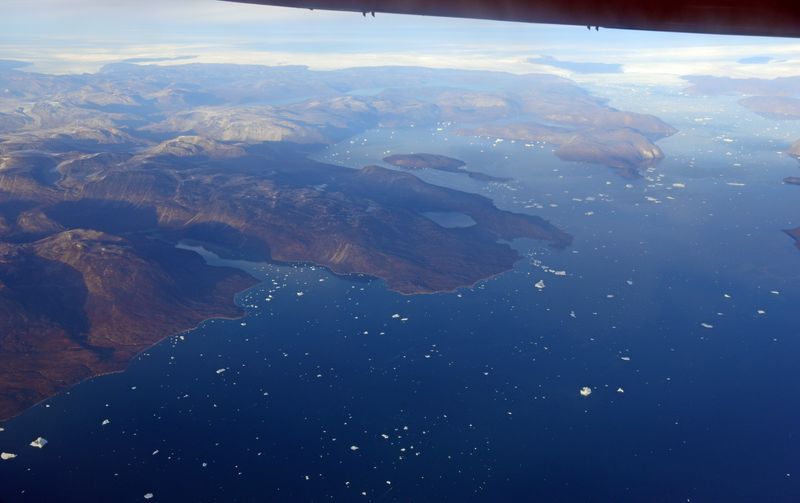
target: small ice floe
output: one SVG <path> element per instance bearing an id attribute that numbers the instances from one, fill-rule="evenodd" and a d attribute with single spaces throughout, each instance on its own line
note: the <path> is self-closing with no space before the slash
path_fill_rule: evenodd
<path id="1" fill-rule="evenodd" d="M 728 186 L 741 187 L 746 186 L 746 184 L 745 183 L 735 182 L 728 182 L 726 183 Z"/>
<path id="2" fill-rule="evenodd" d="M 625 361 L 629 361 L 632 359 L 628 356 L 623 356 L 619 358 L 622 360 Z"/>
<path id="3" fill-rule="evenodd" d="M 225 368 L 221 368 L 217 370 L 216 369 L 216 374 L 220 374 L 224 373 L 227 369 Z"/>
<path id="4" fill-rule="evenodd" d="M 683 183 L 681 183 L 677 182 L 679 183 L 674 183 L 673 182 L 672 187 L 677 188 L 684 188 L 687 186 Z"/>
<path id="5" fill-rule="evenodd" d="M 635 283 L 632 280 L 628 279 L 627 281 L 626 279 L 626 284 L 630 286 L 631 286 Z"/>
<path id="6" fill-rule="evenodd" d="M 0 454 L 0 459 L 5 460 L 9 460 L 14 458 L 18 456 L 17 455 L 13 453 L 3 452 L 1 453 Z"/>
<path id="7" fill-rule="evenodd" d="M 350 450 L 354 452 L 359 450 L 360 448 L 356 445 L 351 445 L 350 448 Z"/>
<path id="8" fill-rule="evenodd" d="M 556 276 L 566 276 L 567 274 L 568 273 L 564 270 L 556 270 L 552 273 Z"/>
<path id="9" fill-rule="evenodd" d="M 543 280 L 540 280 L 534 284 L 535 288 L 541 290 L 545 288 L 545 284 Z"/>
<path id="10" fill-rule="evenodd" d="M 152 493 L 147 493 L 144 495 L 144 499 L 149 500 L 153 498 L 154 496 L 154 494 Z"/>
<path id="11" fill-rule="evenodd" d="M 4 428 L 0 427 L 0 432 L 3 432 L 4 430 Z"/>
<path id="12" fill-rule="evenodd" d="M 101 423 L 102 427 L 103 426 L 110 424 L 110 420 L 108 419 L 104 419 Z"/>
<path id="13" fill-rule="evenodd" d="M 388 439 L 390 438 L 389 435 L 384 433 L 385 434 L 381 434 L 381 437 L 384 439 Z"/>
<path id="14" fill-rule="evenodd" d="M 723 296 L 724 298 L 729 299 L 731 298 L 731 295 L 727 293 L 724 293 Z"/>
<path id="15" fill-rule="evenodd" d="M 401 318 L 401 315 L 398 313 L 396 313 L 391 316 L 393 319 L 397 319 Z"/>
<path id="16" fill-rule="evenodd" d="M 305 292 L 299 291 L 297 293 L 296 291 L 296 296 L 301 297 L 305 294 L 303 293 Z"/>
<path id="17" fill-rule="evenodd" d="M 763 315 L 765 314 L 765 310 L 761 309 L 758 309 L 757 312 L 758 315 Z"/>
<path id="18" fill-rule="evenodd" d="M 624 389 L 622 387 L 618 387 L 616 391 L 621 394 L 624 393 Z"/>
<path id="19" fill-rule="evenodd" d="M 41 437 L 38 437 L 29 444 L 31 446 L 37 448 L 43 448 L 48 442 L 45 438 Z"/>
<path id="20" fill-rule="evenodd" d="M 570 317 L 573 318 L 577 318 L 576 314 L 574 310 L 571 310 L 569 314 Z"/>
<path id="21" fill-rule="evenodd" d="M 700 326 L 707 329 L 712 329 L 713 327 L 713 325 L 708 323 L 701 323 Z"/>
<path id="22" fill-rule="evenodd" d="M 586 216 L 590 216 L 594 215 L 594 211 L 587 211 L 583 214 Z"/>
<path id="23" fill-rule="evenodd" d="M 586 386 L 585 386 L 581 388 L 579 392 L 581 396 L 586 397 L 587 397 L 592 394 L 592 390 L 590 387 Z"/>
<path id="24" fill-rule="evenodd" d="M 770 293 L 774 295 L 778 295 L 781 293 L 777 290 L 771 290 Z M 0 429 L 1 432 L 3 430 L 1 429 Z"/>

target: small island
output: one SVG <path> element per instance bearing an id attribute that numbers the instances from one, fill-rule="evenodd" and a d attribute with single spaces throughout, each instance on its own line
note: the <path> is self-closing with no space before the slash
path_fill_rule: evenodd
<path id="1" fill-rule="evenodd" d="M 454 173 L 464 174 L 476 180 L 487 182 L 497 182 L 508 181 L 508 178 L 493 177 L 484 173 L 467 170 L 462 168 L 467 164 L 464 161 L 446 156 L 426 153 L 416 153 L 412 154 L 396 154 L 383 158 L 384 162 L 393 166 L 414 170 L 430 169 Z"/>

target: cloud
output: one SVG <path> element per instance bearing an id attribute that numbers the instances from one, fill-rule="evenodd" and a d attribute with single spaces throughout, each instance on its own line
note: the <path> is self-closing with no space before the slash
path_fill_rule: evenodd
<path id="1" fill-rule="evenodd" d="M 614 63 L 584 62 L 578 62 L 559 60 L 550 56 L 542 56 L 535 58 L 529 58 L 529 62 L 568 70 L 572 72 L 584 74 L 622 73 L 623 69 L 622 65 Z"/>
<path id="2" fill-rule="evenodd" d="M 766 64 L 776 60 L 769 56 L 751 56 L 749 57 L 742 58 L 737 61 L 740 64 Z"/>
<path id="3" fill-rule="evenodd" d="M 183 56 L 161 57 L 134 57 L 121 60 L 122 63 L 153 63 L 175 61 L 182 61 L 194 59 L 198 56 L 194 55 L 181 55 Z"/>

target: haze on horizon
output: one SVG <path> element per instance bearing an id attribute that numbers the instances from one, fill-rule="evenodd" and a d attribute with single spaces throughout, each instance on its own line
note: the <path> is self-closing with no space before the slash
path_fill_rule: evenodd
<path id="1" fill-rule="evenodd" d="M 363 66 L 396 65 L 495 70 L 517 73 L 552 73 L 585 82 L 681 85 L 681 75 L 704 75 L 770 78 L 800 74 L 800 42 L 790 39 L 724 36 L 608 30 L 590 31 L 577 27 L 382 14 L 366 19 L 350 13 L 316 11 L 230 3 L 214 0 L 176 0 L 166 3 L 153 0 L 109 2 L 88 0 L 66 3 L 56 0 L 11 0 L 3 7 L 7 24 L 0 37 L 0 58 L 30 62 L 29 70 L 50 73 L 79 73 L 96 71 L 104 65 L 125 60 L 162 64 L 203 63 L 230 63 L 276 65 L 306 65 L 316 70 Z"/>

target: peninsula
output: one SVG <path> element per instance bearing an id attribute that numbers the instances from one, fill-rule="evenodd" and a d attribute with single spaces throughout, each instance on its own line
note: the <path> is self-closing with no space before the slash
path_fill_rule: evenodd
<path id="1" fill-rule="evenodd" d="M 396 154 L 383 158 L 383 162 L 398 167 L 414 170 L 429 169 L 447 172 L 463 174 L 480 181 L 489 182 L 495 181 L 500 182 L 509 180 L 508 178 L 496 177 L 488 175 L 484 173 L 463 169 L 466 163 L 460 160 L 442 155 L 423 153 L 416 153 L 414 154 Z"/>

